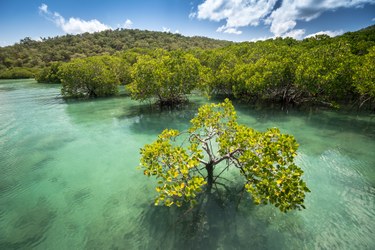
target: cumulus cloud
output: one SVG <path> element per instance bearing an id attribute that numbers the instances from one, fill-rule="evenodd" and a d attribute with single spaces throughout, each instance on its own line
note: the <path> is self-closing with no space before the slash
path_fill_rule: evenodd
<path id="1" fill-rule="evenodd" d="M 218 28 L 216 32 L 221 32 L 235 34 L 241 34 L 240 28 L 248 26 L 257 26 L 261 23 L 269 25 L 270 31 L 276 36 L 287 36 L 302 37 L 304 34 L 302 29 L 294 30 L 298 21 L 304 21 L 308 22 L 318 17 L 324 12 L 329 11 L 333 11 L 339 8 L 362 7 L 366 4 L 375 4 L 375 0 L 286 0 L 281 1 L 273 0 L 205 0 L 202 4 L 198 5 L 197 10 L 190 13 L 189 17 L 201 20 L 220 21 L 225 21 L 225 24 Z"/>
<path id="2" fill-rule="evenodd" d="M 72 34 L 76 34 L 88 32 L 91 33 L 111 29 L 111 27 L 106 25 L 95 19 L 88 21 L 77 18 L 72 17 L 67 20 L 57 12 L 51 12 L 46 4 L 42 4 L 39 8 L 39 13 L 52 22 L 66 33 Z"/>
<path id="3" fill-rule="evenodd" d="M 132 28 L 133 22 L 129 19 L 127 19 L 124 24 L 124 28 L 127 29 L 131 29 Z"/>
<path id="4" fill-rule="evenodd" d="M 366 3 L 375 3 L 375 0 L 339 0 L 341 1 L 333 0 L 284 0 L 279 8 L 273 11 L 270 15 L 266 20 L 265 23 L 270 25 L 270 31 L 277 36 L 281 36 L 285 33 L 293 29 L 296 25 L 297 21 L 302 20 L 308 22 L 320 16 L 324 12 L 340 8 L 361 7 Z"/>
<path id="5" fill-rule="evenodd" d="M 257 1 L 233 0 L 207 0 L 198 6 L 198 10 L 196 14 L 190 15 L 202 20 L 207 19 L 213 21 L 217 21 L 225 20 L 226 24 L 218 28 L 217 31 L 226 33 L 235 34 L 239 34 L 243 33 L 237 29 L 239 28 L 249 26 L 257 26 L 262 19 L 271 12 L 277 1 L 278 0 L 261 0 Z"/>
<path id="6" fill-rule="evenodd" d="M 330 31 L 329 30 L 325 31 L 320 31 L 316 33 L 307 35 L 307 36 L 304 37 L 306 38 L 313 37 L 317 35 L 323 35 L 323 34 L 327 35 L 331 37 L 335 37 L 336 36 L 341 35 L 345 32 L 342 30 L 334 31 Z"/>

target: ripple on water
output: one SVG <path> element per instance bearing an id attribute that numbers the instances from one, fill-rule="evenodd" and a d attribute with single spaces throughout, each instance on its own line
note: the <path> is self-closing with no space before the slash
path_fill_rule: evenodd
<path id="1" fill-rule="evenodd" d="M 29 153 L 22 158 L 15 157 L 11 157 L 1 162 L 3 166 L 0 166 L 1 175 L 0 176 L 0 197 L 5 198 L 13 198 L 19 195 L 32 189 L 32 188 L 48 178 L 47 170 L 45 168 L 49 166 L 53 158 L 46 155 L 42 152 L 37 152 L 33 153 Z"/>
<path id="2" fill-rule="evenodd" d="M 0 205 L 0 220 L 1 222 L 4 218 L 5 213 L 6 215 L 6 207 L 4 205 Z"/>
<path id="3" fill-rule="evenodd" d="M 92 219 L 86 228 L 85 235 L 85 249 L 141 249 L 148 245 L 148 239 L 145 238 L 148 228 L 144 225 L 142 225 L 141 221 L 143 217 L 141 214 L 143 210 L 139 203 L 138 199 L 136 203 L 133 197 L 127 197 L 121 192 L 111 195 L 103 201 L 103 204 L 100 208 L 100 216 L 93 217 Z M 129 196 L 138 196 L 135 192 Z"/>
<path id="4" fill-rule="evenodd" d="M 92 194 L 91 190 L 88 188 L 84 188 L 75 192 L 74 193 L 72 197 L 72 202 L 74 202 L 74 204 L 78 204 L 79 205 L 91 196 Z"/>
<path id="5" fill-rule="evenodd" d="M 0 249 L 29 249 L 37 246 L 46 239 L 46 233 L 52 224 L 57 214 L 56 211 L 51 208 L 46 201 L 42 200 L 34 207 L 16 214 L 14 220 L 9 222 L 9 224 L 4 231 L 5 235 L 0 239 Z"/>
<path id="6" fill-rule="evenodd" d="M 15 126 L 16 122 L 16 118 L 7 114 L 1 114 L 0 112 L 0 117 L 2 117 L 0 124 L 0 143 L 2 144 L 6 142 L 3 140 L 8 140 L 10 139 L 9 136 L 10 135 L 14 132 L 13 131 L 17 130 L 17 127 Z"/>
<path id="7" fill-rule="evenodd" d="M 2 177 L 4 178 L 0 178 L 0 197 L 10 195 L 13 193 L 17 192 L 21 187 L 21 185 L 19 181 L 11 177 L 12 178 L 6 178 Z"/>
<path id="8" fill-rule="evenodd" d="M 68 214 L 78 211 L 76 210 L 83 207 L 87 204 L 85 203 L 91 199 L 92 199 L 92 190 L 88 187 L 83 187 L 85 188 L 74 189 L 76 190 L 71 190 L 65 194 L 65 200 L 67 205 L 66 209 L 67 207 L 66 213 Z"/>
<path id="9" fill-rule="evenodd" d="M 325 225 L 318 225 L 315 247 L 322 249 L 341 249 L 349 246 L 355 249 L 369 249 L 374 245 L 373 236 L 375 233 L 375 226 L 373 219 L 375 216 L 375 212 L 373 208 L 375 203 L 374 188 L 368 185 L 367 181 L 358 169 L 358 165 L 362 162 L 344 155 L 340 150 L 327 150 L 321 156 L 319 160 L 323 178 L 325 179 L 319 181 L 327 186 L 321 187 L 317 187 L 311 191 L 320 194 L 312 194 L 326 199 L 326 204 L 322 203 L 321 207 L 326 211 L 319 220 Z M 323 188 L 325 192 L 319 193 Z"/>

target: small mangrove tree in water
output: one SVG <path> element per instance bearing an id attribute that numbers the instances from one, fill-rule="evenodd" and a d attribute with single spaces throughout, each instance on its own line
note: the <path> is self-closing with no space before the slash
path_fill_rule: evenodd
<path id="1" fill-rule="evenodd" d="M 133 82 L 127 86 L 131 96 L 134 99 L 142 101 L 149 99 L 154 99 L 161 105 L 172 105 L 187 101 L 187 96 L 195 89 L 203 89 L 205 85 L 207 76 L 208 69 L 202 66 L 197 58 L 196 58 L 191 54 L 181 51 L 174 51 L 170 52 L 163 50 L 157 50 L 151 55 L 142 55 L 138 57 L 138 61 L 133 65 L 132 74 Z"/>
<path id="2" fill-rule="evenodd" d="M 179 207 L 188 202 L 192 206 L 197 203 L 199 197 L 205 194 L 210 194 L 221 185 L 224 179 L 222 175 L 226 170 L 233 169 L 238 170 L 243 180 L 243 187 L 249 193 L 256 204 L 273 204 L 282 211 L 304 208 L 305 193 L 310 192 L 302 178 L 303 171 L 294 162 L 298 145 L 293 136 L 280 133 L 279 129 L 273 128 L 261 133 L 244 125 L 238 124 L 235 110 L 231 102 L 227 99 L 221 104 L 208 104 L 200 107 L 197 115 L 191 121 L 192 125 L 187 132 L 167 129 L 160 134 L 155 142 L 144 146 L 141 150 L 141 156 L 140 167 L 143 168 L 145 176 L 155 176 L 159 182 L 156 188 L 158 195 L 155 201 L 155 205 L 163 204 L 167 206 L 175 205 Z"/>
<path id="3" fill-rule="evenodd" d="M 59 67 L 59 75 L 62 85 L 61 94 L 65 97 L 92 98 L 115 95 L 118 91 L 118 85 L 120 85 L 120 77 L 118 73 L 121 64 L 118 58 L 107 56 L 97 56 L 95 57 L 75 59 L 68 63 L 66 63 Z"/>

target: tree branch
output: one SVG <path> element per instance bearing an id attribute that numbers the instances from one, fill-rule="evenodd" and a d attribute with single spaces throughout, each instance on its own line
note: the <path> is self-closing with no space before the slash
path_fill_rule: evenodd
<path id="1" fill-rule="evenodd" d="M 208 154 L 209 158 L 209 162 L 213 161 L 214 159 L 213 155 L 212 154 L 210 149 L 209 148 L 207 141 L 206 141 L 202 139 L 196 134 L 192 134 L 191 138 L 195 138 L 203 144 L 202 147 L 203 150 Z M 208 164 L 207 162 L 206 165 Z M 204 162 L 203 164 L 205 164 Z"/>
<path id="2" fill-rule="evenodd" d="M 218 178 L 219 178 L 222 173 L 226 170 L 227 170 L 229 166 L 226 167 L 218 174 L 214 180 L 214 183 L 217 179 Z"/>
<path id="3" fill-rule="evenodd" d="M 227 191 L 229 192 L 230 191 L 228 187 L 224 184 L 219 182 L 215 182 L 215 184 L 223 186 L 226 190 Z"/>
<path id="4" fill-rule="evenodd" d="M 207 177 L 203 175 L 198 168 L 196 168 L 191 171 L 196 171 L 204 178 L 205 178 Z"/>
<path id="5" fill-rule="evenodd" d="M 206 165 L 209 163 L 205 161 L 199 158 L 198 157 L 198 161 L 203 164 Z"/>
<path id="6" fill-rule="evenodd" d="M 238 148 L 236 149 L 231 152 L 226 154 L 222 157 L 219 159 L 215 161 L 214 160 L 214 165 L 216 165 L 220 163 L 222 161 L 226 159 L 231 159 L 235 153 L 242 151 L 240 150 L 242 149 Z"/>
<path id="7" fill-rule="evenodd" d="M 245 175 L 245 172 L 237 158 L 233 157 L 231 158 L 230 158 L 237 168 L 239 168 L 241 172 Z"/>
<path id="8" fill-rule="evenodd" d="M 233 182 L 232 181 L 226 178 L 219 176 L 217 176 L 215 180 L 218 178 L 225 180 L 229 182 Z"/>
<path id="9" fill-rule="evenodd" d="M 240 192 L 240 195 L 238 196 L 240 196 L 237 203 L 236 207 L 238 210 L 238 207 L 241 201 L 245 190 L 245 186 L 243 186 Z"/>

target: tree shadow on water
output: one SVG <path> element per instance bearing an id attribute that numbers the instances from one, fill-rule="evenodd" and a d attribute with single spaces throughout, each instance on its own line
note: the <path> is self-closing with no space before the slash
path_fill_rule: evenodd
<path id="1" fill-rule="evenodd" d="M 252 203 L 251 199 L 245 199 L 241 201 L 241 205 L 237 206 L 236 199 L 230 198 L 231 193 L 225 203 L 222 198 L 212 195 L 208 196 L 193 209 L 186 208 L 164 207 L 156 207 L 152 206 L 146 210 L 143 219 L 142 224 L 147 230 L 148 238 L 152 239 L 146 247 L 148 249 L 203 249 L 207 250 L 212 249 L 271 249 L 278 246 L 279 243 L 284 244 L 284 236 L 277 230 L 272 228 L 272 224 L 269 220 L 269 214 L 266 212 L 262 215 L 256 205 Z"/>
<path id="2" fill-rule="evenodd" d="M 183 104 L 175 106 L 143 105 L 128 107 L 124 108 L 124 111 L 122 115 L 118 116 L 118 120 L 124 120 L 126 119 L 132 121 L 130 126 L 131 131 L 137 134 L 157 134 L 167 128 L 173 129 L 184 130 L 188 128 L 190 124 L 189 121 L 193 118 L 196 113 L 199 106 L 198 104 L 190 102 L 190 103 Z"/>
<path id="3" fill-rule="evenodd" d="M 331 112 L 318 112 L 310 116 L 306 123 L 310 126 L 318 128 L 332 131 L 336 134 L 342 132 L 350 132 L 365 135 L 375 139 L 375 116 L 359 114 L 351 113 L 335 112 L 331 111 Z"/>
<path id="4" fill-rule="evenodd" d="M 294 215 L 286 216 L 280 212 L 275 213 L 275 209 L 269 206 L 255 206 L 249 197 L 245 195 L 237 207 L 238 197 L 229 190 L 227 194 L 220 196 L 213 194 L 204 198 L 192 209 L 188 207 L 173 207 L 155 206 L 149 203 L 149 195 L 137 195 L 138 199 L 130 199 L 120 196 L 111 197 L 103 208 L 103 216 L 92 222 L 87 228 L 85 239 L 85 249 L 199 249 L 209 250 L 214 249 L 281 249 L 287 245 L 294 249 L 306 248 L 303 243 L 309 235 L 299 217 Z M 127 207 L 123 205 L 132 200 L 136 203 Z M 138 203 L 145 198 L 147 202 Z"/>

